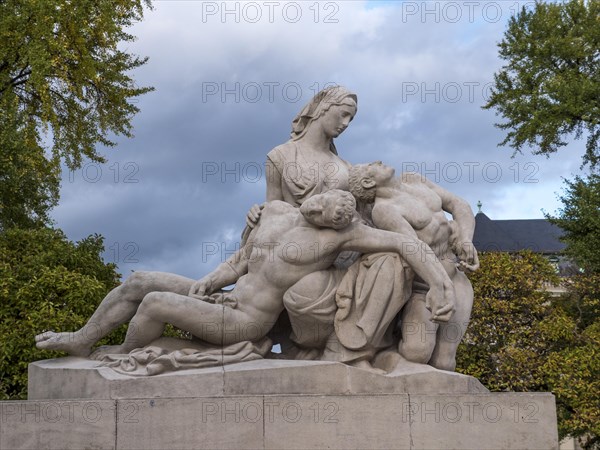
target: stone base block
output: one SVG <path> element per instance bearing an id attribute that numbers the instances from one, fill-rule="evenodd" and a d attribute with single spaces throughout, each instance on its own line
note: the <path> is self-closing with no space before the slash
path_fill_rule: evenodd
<path id="1" fill-rule="evenodd" d="M 117 433 L 117 417 L 116 402 L 108 400 L 87 401 L 83 400 L 64 400 L 51 402 L 43 401 L 0 401 L 0 449 L 4 450 L 23 449 L 31 450 L 36 449 L 108 449 L 115 448 Z"/>
<path id="2" fill-rule="evenodd" d="M 174 398 L 217 396 L 254 395 L 318 394 L 323 395 L 414 393 L 440 394 L 447 393 L 484 393 L 488 390 L 475 378 L 457 373 L 438 370 L 426 365 L 406 363 L 387 375 L 382 375 L 334 362 L 318 361 L 261 360 L 204 369 L 188 370 L 161 375 L 142 377 L 123 375 L 94 361 L 82 358 L 69 357 L 35 362 L 29 365 L 28 388 L 28 398 L 33 400 L 48 399 L 83 398 L 93 399 Z"/>
<path id="3" fill-rule="evenodd" d="M 234 396 L 181 398 L 149 398 L 102 400 L 46 400 L 15 402 L 0 402 L 0 449 L 30 449 L 35 448 L 58 449 L 197 449 L 201 448 L 280 449 L 334 448 L 411 449 L 557 449 L 558 445 L 554 396 L 544 393 L 485 393 L 467 394 L 291 395 Z"/>
<path id="4" fill-rule="evenodd" d="M 62 358 L 31 363 L 29 369 L 29 402 L 1 402 L 0 449 L 58 448 L 167 449 L 228 448 L 261 449 L 349 448 L 416 449 L 552 449 L 558 446 L 554 396 L 544 393 L 490 393 L 473 377 L 437 370 L 428 366 L 408 363 L 399 365 L 393 372 L 383 375 L 332 362 L 271 360 L 262 360 L 207 369 L 190 370 L 149 377 L 135 377 L 121 374 L 90 360 L 78 358 Z"/>

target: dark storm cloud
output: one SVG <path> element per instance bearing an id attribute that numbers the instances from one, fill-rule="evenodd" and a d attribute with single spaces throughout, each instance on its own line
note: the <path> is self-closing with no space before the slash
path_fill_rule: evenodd
<path id="1" fill-rule="evenodd" d="M 390 2 L 374 8 L 358 1 L 337 3 L 336 22 L 325 22 L 324 10 L 316 21 L 309 3 L 302 3 L 302 19 L 295 23 L 280 14 L 258 23 L 206 15 L 206 2 L 156 2 L 156 9 L 131 31 L 140 39 L 130 50 L 150 57 L 149 63 L 134 74 L 139 86 L 153 85 L 157 90 L 138 100 L 141 111 L 134 119 L 135 139 L 121 139 L 117 148 L 104 151 L 109 161 L 98 178 L 95 165 L 64 176 L 61 205 L 54 211 L 57 224 L 74 240 L 95 232 L 106 236 L 106 260 L 117 262 L 125 277 L 131 270 L 163 270 L 198 278 L 235 250 L 248 208 L 265 200 L 264 162 L 267 151 L 288 139 L 292 119 L 313 94 L 330 81 L 344 85 L 359 94 L 358 116 L 336 143 L 341 156 L 353 163 L 381 160 L 401 170 L 416 170 L 468 200 L 474 209 L 480 199 L 488 216 L 496 219 L 541 217 L 540 207 L 553 211 L 561 174 L 568 177 L 577 167 L 580 154 L 562 154 L 549 160 L 528 154 L 511 161 L 510 150 L 495 147 L 503 136 L 493 127 L 494 113 L 479 108 L 485 101 L 485 87 L 499 66 L 496 44 L 500 39 L 510 12 L 505 4 L 497 21 L 492 2 L 464 5 L 458 22 L 450 9 L 432 2 Z"/>

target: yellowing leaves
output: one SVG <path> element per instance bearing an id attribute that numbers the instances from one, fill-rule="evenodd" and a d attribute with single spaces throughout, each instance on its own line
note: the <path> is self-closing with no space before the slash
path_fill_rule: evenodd
<path id="1" fill-rule="evenodd" d="M 469 276 L 474 286 L 475 298 L 471 321 L 458 353 L 457 370 L 475 376 L 491 390 L 510 391 L 550 391 L 556 394 L 560 436 L 581 436 L 594 439 L 600 436 L 600 324 L 599 318 L 600 288 L 600 274 L 592 273 L 572 277 L 562 282 L 568 287 L 568 294 L 561 298 L 551 298 L 543 289 L 544 284 L 558 284 L 557 279 L 549 262 L 542 256 L 527 252 L 518 254 L 490 253 L 480 255 L 481 269 Z"/>

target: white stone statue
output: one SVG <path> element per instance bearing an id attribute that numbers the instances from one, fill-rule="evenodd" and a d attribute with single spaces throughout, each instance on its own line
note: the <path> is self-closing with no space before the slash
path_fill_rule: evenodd
<path id="1" fill-rule="evenodd" d="M 471 208 L 463 200 L 417 174 L 408 173 L 395 177 L 395 170 L 379 162 L 352 166 L 338 155 L 333 140 L 344 131 L 357 112 L 357 96 L 340 86 L 321 90 L 293 120 L 291 139 L 267 153 L 267 202 L 248 211 L 240 251 L 198 280 L 160 272 L 134 272 L 123 284 L 108 293 L 87 323 L 75 332 L 46 332 L 36 336 L 36 345 L 41 349 L 60 350 L 85 358 L 65 358 L 33 362 L 29 368 L 29 401 L 6 404 L 2 440 L 12 448 L 50 446 L 64 448 L 99 447 L 198 448 L 318 448 L 557 448 L 555 398 L 549 393 L 491 393 L 473 377 L 454 372 L 456 351 L 469 320 L 474 293 L 464 272 L 476 270 L 480 264 L 472 240 L 475 222 Z M 130 322 L 123 344 L 94 348 L 100 339 L 125 322 Z M 192 334 L 191 340 L 162 337 L 166 323 Z M 62 403 L 78 409 L 69 409 L 71 420 L 59 420 Z M 271 351 L 274 341 L 285 351 L 276 357 Z"/>
<path id="2" fill-rule="evenodd" d="M 293 120 L 291 139 L 267 154 L 267 203 L 253 206 L 247 215 L 241 250 L 213 272 L 197 281 L 173 274 L 153 272 L 134 272 L 123 284 L 109 293 L 83 328 L 73 332 L 45 332 L 35 337 L 38 348 L 65 351 L 74 356 L 90 356 L 96 343 L 121 324 L 131 321 L 124 344 L 96 350 L 92 356 L 99 360 L 111 354 L 124 354 L 158 341 L 167 322 L 192 334 L 194 338 L 218 349 L 247 341 L 266 349 L 265 338 L 284 309 L 290 317 L 293 358 L 333 360 L 369 369 L 378 351 L 395 347 L 405 359 L 453 371 L 455 352 L 469 319 L 473 290 L 463 273 L 457 269 L 456 255 L 460 270 L 475 270 L 478 266 L 477 254 L 471 242 L 474 224 L 473 213 L 464 201 L 417 175 L 407 175 L 401 179 L 393 179 L 394 170 L 379 163 L 354 167 L 339 157 L 333 140 L 345 130 L 357 112 L 357 96 L 339 85 L 319 92 Z M 229 347 L 229 362 L 235 362 L 239 347 Z M 399 316 L 402 339 L 392 336 Z M 236 283 L 233 291 L 220 291 L 223 287 Z M 446 221 L 444 210 L 453 215 L 453 222 Z M 429 329 L 423 341 L 420 328 Z M 267 356 L 262 350 L 257 357 Z"/>
<path id="3" fill-rule="evenodd" d="M 263 209 L 259 223 L 252 231 L 246 244 L 234 256 L 211 273 L 197 281 L 165 273 L 151 272 L 139 272 L 108 294 L 85 327 L 73 333 L 46 332 L 36 337 L 37 347 L 65 351 L 75 355 L 88 355 L 94 343 L 85 332 L 91 327 L 102 330 L 98 337 L 107 333 L 123 322 L 131 320 L 124 344 L 100 349 L 94 354 L 97 358 L 109 353 L 126 353 L 149 344 L 161 336 L 166 323 L 170 323 L 202 340 L 212 344 L 225 345 L 234 344 L 247 339 L 246 331 L 250 323 L 257 331 L 253 339 L 260 339 L 266 335 L 283 309 L 283 296 L 287 289 L 308 274 L 327 268 L 341 251 L 350 250 L 363 252 L 394 251 L 401 255 L 429 285 L 428 303 L 432 305 L 436 314 L 442 315 L 453 309 L 455 301 L 452 284 L 439 261 L 414 238 L 369 227 L 355 219 L 355 201 L 351 194 L 336 189 L 311 197 L 300 209 L 280 201 L 268 202 Z M 228 301 L 221 304 L 211 303 L 205 297 L 235 282 L 235 288 L 226 295 Z M 290 256 L 286 250 L 289 242 L 302 249 L 315 244 L 322 250 L 316 258 L 314 252 L 302 252 Z"/>

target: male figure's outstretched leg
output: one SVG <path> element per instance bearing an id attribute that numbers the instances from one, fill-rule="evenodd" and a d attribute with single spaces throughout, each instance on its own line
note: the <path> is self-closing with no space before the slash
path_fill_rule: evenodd
<path id="1" fill-rule="evenodd" d="M 101 348 L 92 356 L 97 358 L 106 353 L 127 353 L 134 349 L 145 346 L 162 336 L 166 324 L 169 323 L 182 330 L 189 332 L 196 337 L 209 343 L 222 346 L 250 339 L 245 334 L 244 325 L 253 325 L 253 329 L 257 327 L 265 331 L 262 336 L 252 336 L 256 338 L 263 337 L 269 329 L 262 327 L 244 312 L 221 305 L 209 303 L 199 299 L 169 292 L 152 292 L 145 296 L 134 317 L 131 319 L 125 340 L 121 346 L 111 346 L 106 350 Z"/>
<path id="2" fill-rule="evenodd" d="M 134 272 L 124 283 L 108 293 L 86 324 L 80 329 L 74 332 L 66 332 L 58 333 L 51 331 L 40 334 L 35 337 L 37 347 L 41 349 L 64 351 L 75 356 L 89 356 L 93 345 L 120 325 L 130 320 L 135 314 L 144 297 L 150 292 L 159 291 L 164 291 L 187 295 L 195 280 L 173 274 L 160 272 Z"/>

